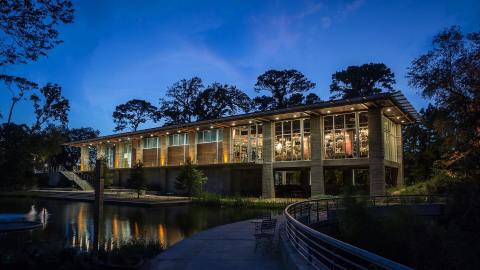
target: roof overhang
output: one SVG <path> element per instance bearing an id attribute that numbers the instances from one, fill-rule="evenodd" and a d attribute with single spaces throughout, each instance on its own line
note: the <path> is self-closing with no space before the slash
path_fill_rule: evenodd
<path id="1" fill-rule="evenodd" d="M 417 122 L 420 118 L 417 112 L 401 92 L 399 91 L 390 93 L 383 93 L 367 97 L 362 97 L 347 99 L 323 101 L 315 104 L 297 106 L 275 110 L 249 113 L 239 115 L 229 116 L 217 119 L 199 121 L 190 123 L 177 124 L 122 133 L 103 136 L 92 139 L 85 140 L 66 143 L 65 145 L 79 146 L 100 141 L 106 141 L 124 138 L 129 139 L 135 137 L 152 136 L 162 134 L 169 134 L 169 132 L 183 132 L 211 128 L 227 127 L 243 125 L 255 122 L 273 121 L 298 117 L 307 117 L 313 115 L 327 115 L 331 113 L 341 113 L 350 111 L 367 110 L 373 107 L 386 107 L 388 111 L 384 114 L 393 120 L 402 124 Z"/>

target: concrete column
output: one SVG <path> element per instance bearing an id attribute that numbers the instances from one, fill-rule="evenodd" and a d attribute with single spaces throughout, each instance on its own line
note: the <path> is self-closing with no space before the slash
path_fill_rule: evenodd
<path id="1" fill-rule="evenodd" d="M 189 139 L 188 156 L 193 163 L 196 163 L 196 134 L 194 131 L 193 133 L 189 133 Z"/>
<path id="2" fill-rule="evenodd" d="M 323 122 L 320 116 L 312 116 L 310 120 L 311 134 L 311 147 L 310 145 L 311 153 L 311 167 L 310 171 L 311 183 L 311 196 L 325 194 L 324 183 L 323 160 L 323 138 L 322 133 L 323 127 Z"/>
<path id="3" fill-rule="evenodd" d="M 397 126 L 396 124 L 397 139 L 396 137 L 397 143 L 397 158 L 399 166 L 398 168 L 397 179 L 397 186 L 403 185 L 404 183 L 404 176 L 403 157 L 403 146 L 402 131 L 402 127 L 399 123 Z"/>
<path id="4" fill-rule="evenodd" d="M 263 122 L 263 154 L 262 177 L 262 197 L 267 198 L 271 198 L 275 197 L 275 193 L 273 173 L 273 151 L 274 145 L 273 147 L 274 142 L 273 138 L 274 126 L 274 122 Z"/>
<path id="5" fill-rule="evenodd" d="M 89 169 L 89 153 L 88 146 L 82 146 L 80 149 L 80 170 L 83 171 L 88 171 Z"/>
<path id="6" fill-rule="evenodd" d="M 222 149 L 223 147 L 222 156 L 222 160 L 221 162 L 225 163 L 229 163 L 230 161 L 230 153 L 231 135 L 231 128 L 227 127 L 228 128 L 224 128 L 223 133 L 223 142 Z"/>
<path id="7" fill-rule="evenodd" d="M 135 149 L 136 147 L 135 154 L 135 160 L 137 164 L 140 160 L 143 164 L 143 138 L 134 140 L 132 144 Z M 133 163 L 132 166 L 134 165 Z"/>
<path id="8" fill-rule="evenodd" d="M 167 161 L 168 156 L 167 153 L 168 150 L 167 145 L 167 140 L 168 136 L 167 136 L 161 135 L 163 136 L 159 136 L 160 144 L 160 166 L 164 166 L 168 164 Z"/>
<path id="9" fill-rule="evenodd" d="M 377 196 L 385 194 L 385 175 L 384 152 L 383 124 L 382 115 L 382 108 L 371 108 L 368 112 L 368 128 L 369 132 L 368 136 L 369 148 L 369 169 L 370 191 L 370 196 Z"/>

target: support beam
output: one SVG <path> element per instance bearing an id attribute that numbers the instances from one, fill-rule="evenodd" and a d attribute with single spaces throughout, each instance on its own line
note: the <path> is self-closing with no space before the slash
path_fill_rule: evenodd
<path id="1" fill-rule="evenodd" d="M 397 177 L 397 186 L 403 185 L 404 183 L 404 175 L 403 156 L 403 147 L 402 130 L 402 126 L 398 124 L 397 126 L 396 124 L 397 131 L 396 129 L 397 139 L 396 137 L 397 143 L 397 159 L 399 164 L 398 168 Z"/>
<path id="2" fill-rule="evenodd" d="M 368 136 L 369 146 L 369 169 L 370 191 L 370 196 L 379 196 L 385 194 L 385 173 L 384 150 L 383 126 L 382 113 L 382 108 L 371 108 L 368 112 L 368 128 L 369 132 Z"/>
<path id="3" fill-rule="evenodd" d="M 262 197 L 267 198 L 271 198 L 275 197 L 275 191 L 273 173 L 273 140 L 274 122 L 263 122 L 263 154 L 262 177 Z"/>
<path id="4" fill-rule="evenodd" d="M 311 187 L 311 196 L 325 194 L 324 183 L 323 155 L 323 138 L 322 133 L 323 127 L 323 123 L 320 116 L 313 116 L 310 118 L 311 134 L 311 167 L 310 171 Z"/>

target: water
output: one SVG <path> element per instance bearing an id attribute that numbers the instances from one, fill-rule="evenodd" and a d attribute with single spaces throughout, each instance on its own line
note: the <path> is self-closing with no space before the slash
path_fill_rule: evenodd
<path id="1" fill-rule="evenodd" d="M 101 246 L 106 249 L 118 247 L 131 240 L 142 239 L 148 241 L 157 241 L 168 247 L 197 232 L 220 225 L 257 217 L 267 210 L 220 208 L 210 208 L 190 205 L 182 206 L 159 207 L 153 208 L 105 205 L 104 210 L 104 220 L 101 226 L 102 234 L 100 238 Z M 88 250 L 92 248 L 94 236 L 93 203 L 23 198 L 0 198 L 0 214 L 24 214 L 28 217 L 36 216 L 43 224 L 42 228 L 32 231 L 0 234 L 0 244 L 14 241 L 20 246 L 24 243 L 46 243 L 59 246 L 77 248 L 81 250 Z"/>

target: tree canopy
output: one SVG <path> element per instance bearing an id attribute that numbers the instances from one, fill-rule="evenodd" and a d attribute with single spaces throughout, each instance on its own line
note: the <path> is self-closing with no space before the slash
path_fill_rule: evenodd
<path id="1" fill-rule="evenodd" d="M 241 112 L 248 112 L 251 107 L 251 99 L 242 91 L 235 86 L 227 85 L 228 84 L 213 83 L 200 93 L 196 101 L 195 110 L 198 120 L 216 119 L 228 115 L 232 115 Z"/>
<path id="2" fill-rule="evenodd" d="M 256 92 L 266 91 L 270 93 L 270 96 L 264 95 L 256 97 L 253 100 L 257 110 L 279 109 L 282 108 L 299 105 L 303 103 L 304 93 L 314 88 L 316 84 L 309 80 L 300 72 L 291 68 L 290 70 L 269 70 L 258 77 L 254 88 Z"/>
<path id="3" fill-rule="evenodd" d="M 133 99 L 123 104 L 117 105 L 113 114 L 113 118 L 116 125 L 114 130 L 115 132 L 124 130 L 128 128 L 134 131 L 138 130 L 139 125 L 145 123 L 148 119 L 156 122 L 160 120 L 160 114 L 157 107 L 153 106 L 151 103 L 144 100 Z"/>
<path id="4" fill-rule="evenodd" d="M 196 115 L 195 108 L 198 98 L 204 87 L 202 81 L 199 77 L 194 77 L 190 79 L 183 79 L 177 82 L 167 90 L 166 97 L 160 100 L 160 106 L 166 125 L 178 123 L 190 123 L 196 119 Z"/>
<path id="5" fill-rule="evenodd" d="M 165 125 L 169 125 L 179 123 L 188 123 L 199 120 L 213 119 L 241 112 L 248 112 L 251 107 L 251 99 L 243 91 L 232 85 L 218 83 L 216 82 L 204 88 L 202 80 L 196 76 L 192 78 L 180 80 L 167 90 L 166 97 L 160 100 L 160 108 L 165 120 Z"/>
<path id="6" fill-rule="evenodd" d="M 429 51 L 413 60 L 407 75 L 411 86 L 419 88 L 423 96 L 432 100 L 432 105 L 439 113 L 440 117 L 435 117 L 434 129 L 442 137 L 443 149 L 447 149 L 442 158 L 444 168 L 455 171 L 464 175 L 478 174 L 480 167 L 478 161 L 480 157 L 480 63 L 480 32 L 463 34 L 458 27 L 452 27 L 442 31 L 433 38 L 433 46 Z"/>
<path id="7" fill-rule="evenodd" d="M 332 75 L 332 82 L 330 86 L 331 99 L 346 99 L 358 97 L 369 96 L 385 92 L 393 91 L 393 87 L 396 82 L 394 74 L 384 63 L 369 63 L 358 66 L 349 66 L 344 70 L 336 72 Z"/>
<path id="8" fill-rule="evenodd" d="M 35 121 L 32 127 L 32 131 L 39 131 L 43 125 L 51 124 L 56 121 L 60 122 L 61 125 L 65 127 L 68 122 L 68 112 L 70 109 L 69 101 L 61 95 L 61 87 L 58 85 L 49 83 L 40 89 L 40 93 L 43 95 L 43 99 L 34 94 L 31 96 L 34 106 Z"/>

